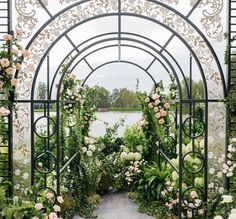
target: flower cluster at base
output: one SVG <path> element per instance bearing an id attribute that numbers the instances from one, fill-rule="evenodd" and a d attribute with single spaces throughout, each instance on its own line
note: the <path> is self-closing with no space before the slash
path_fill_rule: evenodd
<path id="1" fill-rule="evenodd" d="M 63 219 L 58 217 L 57 213 L 61 211 L 61 207 L 58 205 L 61 204 L 65 201 L 64 200 L 62 196 L 58 196 L 57 195 L 56 200 L 58 204 L 54 204 L 52 208 L 53 208 L 53 211 L 48 210 L 46 206 L 44 206 L 44 204 L 40 202 L 36 203 L 35 206 L 34 205 L 36 211 L 38 211 L 37 214 L 38 212 L 37 216 L 33 216 L 32 219 L 41 219 L 39 218 L 46 219 Z M 47 192 L 46 195 L 46 200 L 49 202 L 55 202 L 55 198 L 53 193 L 49 192 Z"/>
<path id="2" fill-rule="evenodd" d="M 23 58 L 27 58 L 29 56 L 29 52 L 26 50 L 20 45 L 18 43 L 19 38 L 22 36 L 22 32 L 19 30 L 17 30 L 16 33 L 8 34 L 4 35 L 3 38 L 4 42 L 2 46 L 1 45 L 0 56 L 0 90 L 7 100 L 8 96 L 9 97 L 11 90 L 12 92 L 17 85 L 18 81 L 16 77 L 16 72 L 20 70 L 21 70 L 21 66 L 23 59 Z M 6 108 L 6 106 L 2 106 L 0 109 L 0 116 L 5 116 L 9 114 L 10 113 Z"/>

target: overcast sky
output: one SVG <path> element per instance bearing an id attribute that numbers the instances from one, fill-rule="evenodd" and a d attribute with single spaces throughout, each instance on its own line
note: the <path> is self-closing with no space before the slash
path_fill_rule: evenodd
<path id="1" fill-rule="evenodd" d="M 98 70 L 89 78 L 88 83 L 90 85 L 98 85 L 103 86 L 110 90 L 117 88 L 127 87 L 134 90 L 136 85 L 137 78 L 139 78 L 141 90 L 149 90 L 152 86 L 152 81 L 145 73 L 145 72 L 135 66 L 122 63 L 117 63 L 104 66 Z M 163 28 L 151 22 L 140 19 L 128 18 L 122 18 L 122 31 L 135 33 L 143 35 L 163 45 L 171 35 L 171 33 Z M 68 34 L 76 45 L 82 42 L 92 36 L 106 32 L 117 31 L 117 17 L 100 19 L 86 23 L 75 29 Z M 179 63 L 186 75 L 188 75 L 189 69 L 189 52 L 183 44 L 176 38 L 174 38 L 167 48 Z M 50 53 L 50 72 L 51 78 L 59 64 L 72 47 L 64 37 L 60 42 L 59 41 Z M 145 68 L 152 62 L 153 57 L 136 49 L 126 48 L 121 48 L 121 56 L 122 60 L 131 61 L 137 63 Z M 118 50 L 117 47 L 104 50 L 99 53 L 95 53 L 89 57 L 87 59 L 93 68 L 94 68 L 108 61 L 118 60 Z M 167 85 L 168 83 L 166 71 L 160 63 L 155 62 L 149 70 L 150 72 L 157 81 L 164 80 Z M 84 79 L 90 70 L 85 62 L 81 62 L 75 70 L 74 73 L 80 79 Z M 191 8 L 190 4 L 186 4 L 187 0 L 180 0 L 178 5 L 174 7 L 186 15 Z M 50 0 L 48 7 L 52 14 L 56 13 L 63 6 L 58 6 L 58 0 Z M 223 63 L 223 53 L 225 48 L 224 44 L 218 44 L 213 45 L 220 56 L 221 63 Z M 46 80 L 46 64 L 45 62 L 41 69 L 37 82 L 44 81 Z M 195 80 L 200 80 L 200 75 L 194 61 L 194 76 Z M 39 10 L 36 15 L 44 21 L 46 14 Z M 200 9 L 196 13 L 192 15 L 192 19 L 196 18 L 199 20 Z M 126 41 L 122 43 L 136 45 L 139 45 Z M 113 41 L 112 44 L 117 44 L 117 41 Z M 149 51 L 151 50 L 145 47 L 141 46 Z M 176 66 L 175 67 L 177 72 L 179 72 Z M 102 45 L 107 45 L 107 43 L 103 43 Z M 162 57 L 157 57 L 159 58 L 163 61 Z M 222 16 L 224 17 L 225 11 Z"/>

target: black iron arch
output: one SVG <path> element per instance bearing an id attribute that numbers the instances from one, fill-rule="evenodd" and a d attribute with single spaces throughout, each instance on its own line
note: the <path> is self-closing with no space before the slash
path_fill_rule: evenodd
<path id="1" fill-rule="evenodd" d="M 166 25 L 152 18 L 140 15 L 132 14 L 128 13 L 122 14 L 128 16 L 138 17 L 151 21 L 169 30 L 169 31 L 174 33 L 183 43 L 188 49 L 195 59 L 196 62 L 201 73 L 205 88 L 205 98 L 208 99 L 208 95 L 207 91 L 206 82 L 204 75 L 204 72 L 200 63 L 197 56 L 193 50 L 183 38 L 175 31 Z M 117 16 L 117 14 L 116 13 L 112 13 L 110 14 L 100 15 L 90 18 L 87 19 L 76 24 L 63 32 L 49 47 L 45 52 L 40 61 L 38 66 L 36 70 L 35 76 L 33 80 L 32 86 L 34 87 L 35 85 L 35 81 L 37 77 L 39 69 L 43 61 L 50 50 L 56 43 L 58 41 L 64 36 L 68 36 L 66 34 L 73 29 L 78 26 L 84 23 L 98 18 L 112 16 Z M 223 89 L 225 95 L 225 83 L 223 83 Z M 33 99 L 33 96 L 31 96 L 31 99 Z M 222 75 L 222 71 L 220 74 Z M 119 38 L 116 39 L 119 40 Z"/>
<path id="2" fill-rule="evenodd" d="M 207 45 L 212 53 L 218 67 L 219 71 L 223 84 L 222 83 L 223 88 L 224 96 L 226 96 L 226 86 L 224 77 L 221 65 L 220 64 L 219 60 L 213 48 L 206 37 L 204 35 L 196 25 L 189 19 L 188 18 L 195 9 L 200 2 L 200 0 L 198 1 L 186 17 L 175 9 L 161 2 L 157 2 L 156 0 L 146 0 L 148 1 L 166 8 L 179 16 L 191 25 L 204 40 Z M 111 16 L 115 15 L 116 16 L 132 16 L 142 18 L 151 21 L 160 25 L 167 29 L 180 39 L 187 47 L 191 52 L 196 60 L 198 60 L 197 56 L 196 55 L 188 45 L 186 41 L 175 31 L 166 25 L 160 22 L 153 18 L 141 15 L 136 14 L 119 12 L 120 13 L 109 13 L 105 15 L 104 14 L 95 16 L 84 20 L 78 23 L 80 24 L 84 23 L 90 20 L 96 19 L 100 17 Z M 83 0 L 79 2 L 77 2 L 65 8 L 53 16 L 51 14 L 46 7 L 40 0 L 40 2 L 42 6 L 46 11 L 50 17 L 50 19 L 43 25 L 42 26 L 33 37 L 28 44 L 26 48 L 28 49 L 33 42 L 34 40 L 41 31 L 53 20 L 58 16 L 65 12 L 66 11 L 74 7 L 79 5 L 91 1 L 89 0 Z M 65 31 L 58 39 L 54 41 L 51 45 L 52 46 L 64 35 L 76 26 L 79 24 L 76 24 L 70 28 Z M 120 8 L 121 1 L 118 1 L 119 6 L 119 10 Z"/>
<path id="3" fill-rule="evenodd" d="M 185 85 L 187 89 L 187 93 L 189 98 L 190 98 L 190 93 L 188 85 L 188 83 L 184 74 L 183 70 L 177 61 L 165 47 L 164 50 L 172 59 L 177 66 L 183 78 Z M 50 88 L 50 95 L 48 96 L 51 96 L 52 90 L 57 74 L 59 73 L 60 67 L 65 61 L 67 58 L 67 57 L 71 55 L 73 51 L 77 50 L 75 48 L 68 53 L 59 65 L 53 77 L 52 82 Z M 162 48 L 162 46 L 156 42 L 151 39 L 147 37 L 142 36 L 138 34 L 131 33 L 125 32 L 121 32 L 122 34 L 134 36 L 142 38 L 148 41 L 149 41 L 155 45 L 156 45 L 161 48 Z M 98 38 L 102 36 L 111 35 L 116 34 L 116 32 L 110 32 L 112 33 L 107 33 L 95 36 L 88 39 L 76 47 L 78 51 L 78 48 L 91 40 Z M 151 53 L 149 51 L 145 50 L 147 52 L 151 55 L 168 71 L 168 70 L 164 64 L 164 63 Z M 72 72 L 77 63 L 78 65 L 80 61 L 78 61 L 71 70 Z M 163 56 L 162 52 L 157 53 L 162 56 Z M 138 49 L 142 49 L 144 52 L 144 49 L 139 47 Z M 85 59 L 88 55 L 83 58 Z M 94 52 L 98 50 L 93 51 Z M 131 45 L 126 45 L 129 46 Z M 100 49 L 102 49 L 101 47 Z M 153 64 L 152 62 L 151 64 Z"/>
<path id="4" fill-rule="evenodd" d="M 94 69 L 93 68 L 93 72 L 92 70 L 83 81 L 82 86 L 84 86 L 87 81 L 91 75 L 92 75 L 99 69 L 107 65 L 113 64 L 116 63 L 124 63 L 132 65 L 137 67 L 143 71 L 148 75 L 150 75 L 147 71 L 146 69 L 139 65 L 133 62 L 128 61 L 124 60 L 116 60 L 108 62 L 102 64 L 98 66 Z M 155 85 L 156 85 L 156 81 L 152 78 L 154 77 L 150 77 L 154 84 Z"/>
<path id="5" fill-rule="evenodd" d="M 137 46 L 125 44 L 121 44 L 121 46 L 125 47 L 129 47 L 138 49 L 147 53 L 153 57 L 156 60 L 164 67 L 167 72 L 169 72 L 168 68 L 165 65 L 161 60 L 150 52 L 144 49 Z M 105 46 L 94 50 L 87 54 L 76 62 L 73 67 L 72 66 L 71 72 L 73 72 L 74 68 L 82 61 L 88 57 L 90 55 L 94 53 L 103 49 L 109 48 L 112 47 L 117 47 L 117 44 L 113 44 L 111 45 Z M 59 67 L 56 72 L 52 81 L 50 90 L 50 94 L 52 93 L 52 89 L 57 75 L 58 75 L 59 69 Z M 145 71 L 152 80 L 155 84 L 156 83 L 155 80 L 151 74 L 145 69 L 139 65 L 141 68 L 145 70 Z M 64 60 L 65 61 L 65 58 L 61 63 L 62 65 Z M 80 55 L 79 52 L 78 55 Z M 92 71 L 94 70 L 93 68 Z M 135 64 L 134 62 L 133 64 Z"/>
<path id="6" fill-rule="evenodd" d="M 204 135 L 204 156 L 203 154 L 204 165 L 201 171 L 204 173 L 204 186 L 201 192 L 204 193 L 203 201 L 207 201 L 208 171 L 207 172 L 208 165 L 207 161 L 208 145 L 208 106 L 210 102 L 215 102 L 220 101 L 215 99 L 211 100 L 208 99 L 208 94 L 207 83 L 202 65 L 193 49 L 181 35 L 170 27 L 154 18 L 144 15 L 129 13 L 125 13 L 121 12 L 121 0 L 118 0 L 119 8 L 119 13 L 113 13 L 103 14 L 91 17 L 79 22 L 66 30 L 46 49 L 38 65 L 33 79 L 31 95 L 31 109 L 34 113 L 34 103 L 38 101 L 34 101 L 34 89 L 41 65 L 53 47 L 62 37 L 66 37 L 70 42 L 74 48 L 72 51 L 79 50 L 70 39 L 66 33 L 83 24 L 92 20 L 114 16 L 119 17 L 120 22 L 121 16 L 130 16 L 152 22 L 163 27 L 171 32 L 172 36 L 164 46 L 160 46 L 155 42 L 151 46 L 152 40 L 140 35 L 141 39 L 134 39 L 131 37 L 139 35 L 130 33 L 129 32 L 128 37 L 121 36 L 126 32 L 121 32 L 121 23 L 119 22 L 118 31 L 113 33 L 118 36 L 101 40 L 97 40 L 97 36 L 95 36 L 96 42 L 91 43 L 72 57 L 59 79 L 59 83 L 56 100 L 47 99 L 44 103 L 48 104 L 48 114 L 49 116 L 49 104 L 52 100 L 55 103 L 57 116 L 56 117 L 56 124 L 60 125 L 60 112 L 61 106 L 64 102 L 60 98 L 59 92 L 63 81 L 64 75 L 71 66 L 73 70 L 79 62 L 90 54 L 85 55 L 87 50 L 101 43 L 111 41 L 117 41 L 119 45 L 110 45 L 105 47 L 107 48 L 110 46 L 131 46 L 127 44 L 121 44 L 122 40 L 136 43 L 144 46 L 144 48 L 148 47 L 153 52 L 149 52 L 154 58 L 156 54 L 160 54 L 164 61 L 163 64 L 169 67 L 172 72 L 175 76 L 178 86 L 180 99 L 175 101 L 179 108 L 178 114 L 179 120 L 179 135 L 178 137 L 180 145 L 179 150 L 179 218 L 181 218 L 182 198 L 185 191 L 183 191 L 182 186 L 183 180 L 182 175 L 184 168 L 184 157 L 182 151 L 182 136 L 184 132 L 182 125 L 184 125 L 183 110 L 183 104 L 188 104 L 189 106 L 194 108 L 196 103 L 199 102 L 204 104 L 204 113 L 205 117 L 203 119 L 206 125 Z M 171 64 L 170 60 L 173 60 L 184 77 L 184 74 L 179 64 L 175 59 L 172 54 L 167 51 L 166 48 L 168 44 L 174 37 L 177 37 L 186 47 L 192 55 L 195 60 L 201 74 L 204 86 L 205 98 L 202 100 L 193 100 L 189 98 L 187 100 L 183 100 L 180 80 L 173 65 Z M 203 34 L 189 19 L 189 15 L 185 16 L 180 13 L 171 7 L 161 2 L 154 0 L 146 0 L 147 2 L 151 2 L 157 5 L 161 5 L 174 13 L 183 19 L 194 28 L 197 33 L 202 37 L 211 52 L 220 74 L 222 81 L 224 95 L 226 95 L 226 85 L 222 69 L 220 63 L 216 54 L 206 37 Z M 67 7 L 55 15 L 53 17 L 44 5 L 44 8 L 51 18 L 38 30 L 27 46 L 29 49 L 37 36 L 43 29 L 46 26 L 54 19 L 61 14 L 71 8 L 86 2 L 90 2 L 90 0 L 82 0 Z M 57 188 L 58 194 L 60 191 L 60 176 L 61 172 L 60 167 L 60 153 L 61 147 L 59 139 L 60 137 L 60 132 L 58 128 L 55 134 L 58 142 L 56 156 Z M 110 62 L 104 63 L 92 70 L 83 83 L 99 68 L 112 63 L 119 62 L 119 61 L 112 61 Z M 134 65 L 143 70 L 146 70 L 142 67 L 135 63 L 122 60 L 120 62 L 123 62 Z M 192 13 L 201 0 L 197 0 L 194 7 L 192 9 L 189 14 Z M 52 87 L 59 70 L 54 73 L 54 78 L 51 87 Z M 73 64 L 81 54 L 82 58 L 74 65 Z M 33 150 L 34 142 L 34 137 L 32 134 L 32 152 Z M 144 51 L 145 49 L 141 48 L 138 46 L 132 46 Z M 31 118 L 34 122 L 34 116 L 32 112 Z M 82 43 L 89 42 L 90 39 L 88 39 Z M 42 0 L 38 1 L 43 5 Z M 97 52 L 95 50 L 90 53 Z M 164 50 L 165 54 L 161 54 Z M 191 97 L 190 92 L 188 97 Z M 107 34 L 103 34 L 104 37 Z M 166 68 L 166 69 L 168 73 L 168 68 Z M 148 71 L 144 71 L 148 74 Z M 108 35 L 112 33 L 107 33 Z"/>
<path id="7" fill-rule="evenodd" d="M 110 41 L 118 40 L 117 36 L 116 38 L 110 38 L 98 41 L 91 44 L 80 51 L 80 54 L 75 55 L 70 61 L 67 65 L 65 69 L 63 71 L 61 77 L 59 81 L 57 93 L 57 98 L 55 99 L 59 100 L 60 93 L 59 91 L 61 87 L 62 82 L 65 74 L 68 70 L 71 65 L 76 59 L 79 55 L 86 51 L 86 50 L 92 46 L 97 45 L 97 44 L 105 42 Z M 182 100 L 182 96 L 181 83 L 175 70 L 169 61 L 166 57 L 162 57 L 168 65 L 170 68 L 172 72 L 175 76 L 178 87 L 179 94 L 180 100 Z M 121 40 L 125 40 L 139 43 L 144 45 L 148 47 L 157 53 L 160 52 L 153 47 L 148 44 L 135 39 L 125 38 L 121 38 Z M 204 80 L 206 88 L 207 87 L 206 82 Z M 207 89 L 205 89 L 205 91 L 207 94 Z M 35 78 L 33 79 L 35 80 Z M 35 83 L 35 81 L 33 82 Z M 33 98 L 33 95 L 32 96 Z"/>

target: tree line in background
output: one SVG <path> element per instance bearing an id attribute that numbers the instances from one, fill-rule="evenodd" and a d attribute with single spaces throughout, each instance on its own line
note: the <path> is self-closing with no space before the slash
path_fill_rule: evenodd
<path id="1" fill-rule="evenodd" d="M 91 98 L 94 100 L 95 104 L 98 108 L 130 108 L 134 109 L 135 108 L 140 108 L 139 102 L 135 91 L 130 90 L 126 88 L 114 89 L 111 92 L 105 88 L 96 85 L 94 88 L 96 91 Z M 192 81 L 192 99 L 200 99 L 204 98 L 204 86 L 202 81 Z M 36 92 L 36 95 L 37 99 L 41 100 L 45 100 L 46 98 L 47 92 L 47 88 L 45 83 L 43 82 L 39 82 Z M 188 97 L 187 88 L 184 82 L 182 80 L 182 93 L 183 99 L 189 99 Z M 186 78 L 188 85 L 190 81 L 190 79 L 189 78 Z"/>

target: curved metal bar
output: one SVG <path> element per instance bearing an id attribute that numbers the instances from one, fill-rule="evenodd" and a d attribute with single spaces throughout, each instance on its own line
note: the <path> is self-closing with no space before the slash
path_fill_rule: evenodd
<path id="1" fill-rule="evenodd" d="M 198 33 L 202 37 L 209 47 L 214 57 L 218 67 L 219 68 L 221 77 L 223 84 L 224 97 L 226 94 L 226 86 L 224 77 L 222 69 L 219 61 L 217 56 L 215 52 L 207 39 L 195 24 L 185 16 L 183 15 L 175 9 L 161 2 L 157 2 L 154 0 L 147 0 L 155 4 L 158 4 L 162 6 L 175 13 L 187 22 L 194 27 L 194 28 Z M 83 0 L 79 2 L 77 2 L 65 8 L 59 12 L 55 15 L 50 18 L 37 32 L 28 44 L 27 47 L 28 49 L 34 40 L 37 36 L 43 29 L 49 23 L 58 16 L 71 8 L 72 8 L 83 3 L 89 2 L 89 0 Z M 137 16 L 141 18 L 145 18 L 145 16 L 135 14 L 127 13 L 121 13 L 121 15 Z M 106 15 L 120 15 L 117 13 L 110 13 Z M 100 15 L 101 16 L 96 16 L 92 18 L 104 17 Z M 157 20 L 149 18 L 150 19 L 157 22 Z M 173 32 L 174 33 L 176 31 L 171 30 L 171 32 Z M 182 37 L 178 35 L 178 38 Z"/>
<path id="2" fill-rule="evenodd" d="M 163 49 L 173 60 L 175 64 L 176 64 L 179 69 L 184 81 L 187 91 L 187 95 L 190 100 L 190 94 L 188 85 L 187 80 L 184 74 L 183 70 L 175 58 L 171 55 L 169 51 L 165 48 L 166 49 Z M 58 67 L 53 77 L 50 88 L 50 92 L 49 96 L 51 97 L 53 87 L 57 74 L 59 73 L 60 67 L 64 62 L 69 55 L 74 51 L 76 50 L 74 49 L 72 49 L 62 61 Z M 132 36 L 139 37 L 148 41 L 149 41 L 154 44 L 162 48 L 162 46 L 156 42 L 149 38 L 138 34 L 126 32 L 121 32 L 121 34 L 131 35 Z M 78 48 L 91 40 L 104 36 L 112 35 L 114 34 L 118 34 L 115 32 L 110 32 L 112 33 L 107 33 L 98 35 L 90 38 L 78 45 L 77 48 Z M 165 69 L 167 68 L 161 63 Z M 158 53 L 162 55 L 162 52 Z M 155 56 L 152 53 L 153 57 Z M 159 59 L 158 61 L 160 62 Z M 73 69 L 72 70 L 73 72 Z"/>
<path id="3" fill-rule="evenodd" d="M 60 90 L 61 86 L 64 76 L 67 71 L 69 67 L 77 57 L 78 56 L 76 56 L 72 58 L 72 59 L 68 64 L 66 68 L 64 69 L 62 73 L 62 77 L 60 79 L 58 86 L 57 94 L 57 98 L 56 98 L 59 102 L 60 96 Z M 163 57 L 163 58 L 167 64 L 168 64 L 172 71 L 175 76 L 177 82 L 178 88 L 180 99 L 182 99 L 182 95 L 181 84 L 175 70 L 169 61 L 166 57 Z M 97 45 L 99 43 L 110 41 L 116 40 L 119 38 L 108 38 L 110 39 L 101 40 L 97 42 L 93 43 L 89 46 L 80 51 L 82 52 L 81 53 L 85 52 L 86 50 L 92 46 Z M 127 40 L 127 41 L 131 40 L 135 42 L 140 43 L 151 48 L 153 51 L 158 52 L 155 48 L 143 42 L 141 42 L 138 40 L 126 38 L 122 38 L 123 40 Z"/>
<path id="4" fill-rule="evenodd" d="M 134 48 L 139 49 L 145 52 L 146 52 L 158 61 L 160 62 L 160 63 L 165 69 L 168 73 L 170 73 L 169 70 L 162 61 L 155 56 L 151 53 L 146 50 L 136 46 L 125 44 L 121 44 L 121 46 Z M 87 54 L 83 57 L 76 63 L 75 64 L 71 70 L 72 73 L 74 69 L 79 63 L 90 55 L 94 53 L 103 49 L 104 49 L 112 47 L 117 47 L 117 44 L 112 44 L 114 45 L 109 45 L 102 47 L 99 48 Z M 145 69 L 146 72 L 155 83 L 155 80 L 151 74 Z M 144 69 L 143 66 L 142 69 Z M 121 39 L 122 41 L 122 38 Z"/>
<path id="5" fill-rule="evenodd" d="M 208 95 L 207 88 L 206 80 L 204 76 L 204 72 L 200 63 L 197 57 L 197 56 L 193 50 L 188 44 L 177 32 L 173 30 L 169 27 L 159 21 L 152 18 L 140 15 L 136 15 L 128 13 L 123 14 L 123 15 L 130 16 L 138 17 L 143 18 L 147 20 L 151 21 L 165 28 L 171 32 L 175 33 L 175 34 L 184 44 L 187 47 L 194 57 L 200 70 L 203 80 L 205 91 L 205 98 L 208 99 Z M 39 65 L 36 71 L 34 79 L 33 78 L 32 88 L 34 88 L 36 79 L 38 74 L 40 64 L 41 65 L 43 61 L 43 60 L 50 49 L 54 46 L 56 42 L 60 39 L 68 32 L 83 23 L 87 22 L 91 20 L 97 19 L 99 17 L 105 17 L 117 15 L 117 13 L 112 13 L 114 14 L 105 14 L 90 18 L 79 23 L 73 26 L 68 29 L 53 42 L 46 51 L 39 63 Z M 31 96 L 31 100 L 35 99 L 34 98 L 34 94 L 32 91 Z"/>
<path id="6" fill-rule="evenodd" d="M 139 65 L 135 63 L 129 61 L 121 60 L 114 60 L 116 61 L 112 61 L 104 63 L 94 69 L 93 68 L 93 72 L 92 70 L 83 81 L 82 86 L 83 86 L 92 74 L 99 69 L 107 65 L 117 63 L 126 63 L 137 67 L 142 70 L 147 74 L 150 75 L 146 69 Z M 156 82 L 154 78 L 152 77 L 150 77 L 151 79 L 154 83 L 156 86 Z"/>

